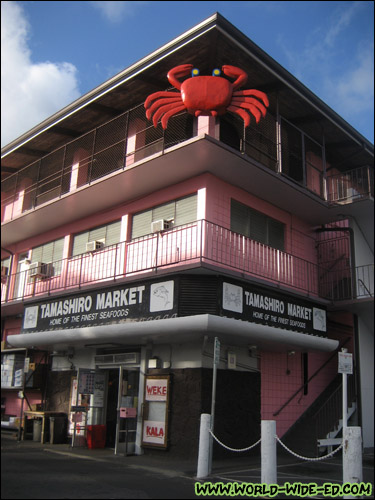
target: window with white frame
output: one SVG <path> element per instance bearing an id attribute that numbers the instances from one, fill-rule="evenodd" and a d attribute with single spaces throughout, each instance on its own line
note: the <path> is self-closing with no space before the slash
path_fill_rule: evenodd
<path id="1" fill-rule="evenodd" d="M 231 230 L 244 235 L 254 240 L 274 248 L 284 251 L 285 247 L 285 225 L 278 221 L 237 201 L 232 199 L 231 202 Z"/>
<path id="2" fill-rule="evenodd" d="M 117 244 L 120 240 L 121 224 L 121 220 L 119 220 L 109 224 L 94 228 L 75 235 L 73 239 L 72 256 L 75 256 L 87 252 L 87 244 L 91 242 L 98 242 L 100 247 L 106 247 Z"/>
<path id="3" fill-rule="evenodd" d="M 152 223 L 161 220 L 167 221 L 174 227 L 183 225 L 195 221 L 197 218 L 197 194 L 189 196 L 172 201 L 152 208 L 148 210 L 137 213 L 133 215 L 132 224 L 132 231 L 131 238 L 133 239 L 147 235 L 152 233 Z"/>
<path id="4" fill-rule="evenodd" d="M 55 275 L 61 273 L 61 263 L 63 256 L 64 238 L 62 238 L 57 240 L 41 245 L 32 249 L 31 254 L 31 263 L 39 262 L 45 264 L 49 264 L 53 263 L 53 270 L 51 270 L 51 274 Z"/>

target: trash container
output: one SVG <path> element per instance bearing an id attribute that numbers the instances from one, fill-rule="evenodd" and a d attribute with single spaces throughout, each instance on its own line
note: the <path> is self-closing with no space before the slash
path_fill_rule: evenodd
<path id="1" fill-rule="evenodd" d="M 106 425 L 87 425 L 87 445 L 89 449 L 96 448 L 104 448 L 106 440 Z"/>
<path id="2" fill-rule="evenodd" d="M 65 442 L 66 434 L 66 416 L 59 416 L 55 417 L 49 417 L 50 427 L 50 444 L 60 444 Z"/>
<path id="3" fill-rule="evenodd" d="M 33 441 L 37 442 L 41 442 L 42 423 L 42 420 L 40 419 L 34 419 L 33 422 Z"/>

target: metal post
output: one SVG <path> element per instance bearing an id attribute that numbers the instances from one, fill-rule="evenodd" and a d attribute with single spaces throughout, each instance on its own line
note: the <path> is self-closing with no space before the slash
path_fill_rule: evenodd
<path id="1" fill-rule="evenodd" d="M 343 423 L 342 421 L 343 427 L 343 434 L 347 427 L 347 373 L 342 373 L 342 392 L 343 390 L 342 397 L 342 417 Z"/>
<path id="2" fill-rule="evenodd" d="M 268 484 L 277 484 L 277 471 L 276 448 L 276 421 L 272 420 L 262 420 L 261 423 L 261 483 Z"/>
<path id="3" fill-rule="evenodd" d="M 214 431 L 214 419 L 216 399 L 216 393 L 217 371 L 217 367 L 220 361 L 220 342 L 218 338 L 219 337 L 215 337 L 214 348 L 213 376 L 212 390 L 211 413 L 211 424 L 210 426 L 212 434 Z M 213 447 L 213 439 L 210 434 L 209 439 L 210 446 L 209 447 L 209 472 L 210 474 L 212 469 Z"/>
<path id="4" fill-rule="evenodd" d="M 197 478 L 203 478 L 209 476 L 210 460 L 210 436 L 209 432 L 211 423 L 211 415 L 207 414 L 201 414 L 200 428 L 199 445 L 198 461 L 197 470 Z"/>
<path id="5" fill-rule="evenodd" d="M 348 483 L 360 483 L 363 481 L 362 460 L 362 448 L 361 427 L 356 427 L 354 426 L 343 429 L 343 484 Z M 344 495 L 343 499 L 352 498 L 356 498 L 350 495 Z"/>

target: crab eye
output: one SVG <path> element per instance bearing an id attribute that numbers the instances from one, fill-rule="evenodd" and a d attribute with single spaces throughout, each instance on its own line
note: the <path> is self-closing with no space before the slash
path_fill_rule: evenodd
<path id="1" fill-rule="evenodd" d="M 213 76 L 220 76 L 221 72 L 221 70 L 217 68 L 213 70 L 212 75 Z"/>
<path id="2" fill-rule="evenodd" d="M 200 75 L 199 74 L 199 69 L 195 68 L 194 68 L 191 73 L 192 77 Z"/>

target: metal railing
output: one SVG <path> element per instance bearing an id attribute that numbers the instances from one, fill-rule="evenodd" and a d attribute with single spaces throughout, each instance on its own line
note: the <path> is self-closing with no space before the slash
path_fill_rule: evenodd
<path id="1" fill-rule="evenodd" d="M 195 134 L 194 117 L 186 112 L 172 117 L 165 131 L 159 125 L 156 129 L 146 118 L 143 104 L 121 114 L 91 131 L 68 143 L 3 180 L 1 184 L 2 197 L 1 222 L 7 222 L 51 200 L 57 199 L 116 171 L 122 171 L 134 163 L 157 153 L 163 153 L 168 148 L 192 138 Z M 347 203 L 373 194 L 373 171 L 367 166 L 343 173 L 324 178 L 322 168 L 323 155 L 322 147 L 301 133 L 305 139 L 305 156 L 301 157 L 292 151 L 288 138 L 288 129 L 284 130 L 277 141 L 277 119 L 269 112 L 259 124 L 252 124 L 244 130 L 242 120 L 229 114 L 221 119 L 220 141 L 230 146 L 275 172 L 280 172 L 331 203 Z"/>
<path id="2" fill-rule="evenodd" d="M 179 267 L 189 265 L 196 267 L 206 264 L 214 264 L 227 271 L 239 271 L 249 276 L 254 276 L 273 284 L 282 285 L 309 295 L 334 300 L 353 298 L 351 286 L 341 291 L 336 285 L 341 283 L 342 273 L 327 271 L 316 264 L 266 245 L 206 220 L 200 220 L 161 232 L 148 235 L 128 242 L 124 242 L 50 263 L 32 276 L 27 266 L 21 271 L 2 278 L 1 303 L 80 288 L 90 284 L 113 281 L 123 278 L 161 269 L 177 271 Z M 374 297 L 373 266 L 362 266 L 355 271 L 358 280 L 357 297 Z M 352 270 L 348 269 L 348 275 L 353 276 Z M 324 285 L 319 279 L 324 275 Z"/>
<path id="3" fill-rule="evenodd" d="M 326 401 L 316 413 L 313 417 L 315 424 L 315 433 L 316 439 L 323 438 L 331 431 L 333 431 L 338 424 L 340 419 L 343 417 L 342 413 L 343 409 L 342 404 L 342 384 L 340 384 L 328 398 Z M 347 397 L 348 409 L 356 400 L 356 389 L 355 378 L 354 374 L 348 377 L 347 392 Z"/>
<path id="4" fill-rule="evenodd" d="M 365 197 L 374 196 L 374 171 L 367 166 L 364 166 L 359 168 L 343 173 L 327 177 L 326 181 L 327 187 L 327 201 L 331 203 L 340 203 L 342 204 L 349 203 L 356 201 Z"/>

